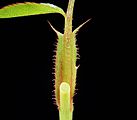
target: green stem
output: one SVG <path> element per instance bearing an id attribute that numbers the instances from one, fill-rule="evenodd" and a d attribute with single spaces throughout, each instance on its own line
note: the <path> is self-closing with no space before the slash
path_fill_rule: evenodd
<path id="1" fill-rule="evenodd" d="M 68 6 L 65 19 L 65 33 L 72 32 L 72 26 L 73 12 L 75 0 L 69 0 Z"/>
<path id="2" fill-rule="evenodd" d="M 72 120 L 72 111 L 70 109 L 70 85 L 68 83 L 64 82 L 62 82 L 60 86 L 60 101 L 59 114 L 60 120 Z"/>
<path id="3" fill-rule="evenodd" d="M 71 59 L 67 57 L 67 54 L 70 53 L 70 52 L 72 48 L 69 46 L 73 46 L 72 45 L 71 43 L 75 41 L 71 41 L 73 40 L 72 25 L 73 12 L 75 0 L 69 0 L 68 6 L 65 19 L 65 26 L 63 38 L 64 38 L 63 41 L 64 48 L 63 55 L 64 55 L 63 58 L 63 74 L 64 72 L 63 77 L 63 79 L 65 80 L 62 80 L 67 82 L 63 82 L 60 84 L 60 88 L 59 92 L 60 94 L 59 105 L 60 103 L 59 108 L 59 114 L 60 120 L 72 120 L 73 107 L 72 102 L 73 98 L 72 100 L 72 86 L 70 81 L 72 78 L 72 69 L 71 67 L 72 63 L 69 64 L 65 61 L 70 61 L 67 59 Z"/>

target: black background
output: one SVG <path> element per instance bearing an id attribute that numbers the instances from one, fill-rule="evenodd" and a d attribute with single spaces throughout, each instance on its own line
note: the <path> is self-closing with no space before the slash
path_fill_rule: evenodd
<path id="1" fill-rule="evenodd" d="M 24 17 L 8 19 L 0 19 L 0 26 L 1 42 L 4 47 L 3 51 L 6 52 L 5 58 L 8 58 L 4 61 L 12 66 L 11 74 L 14 76 L 10 78 L 16 80 L 16 100 L 14 101 L 16 104 L 16 120 L 31 120 L 29 119 L 38 120 L 58 120 L 58 112 L 56 107 L 53 103 L 53 82 L 54 76 L 52 75 L 53 71 L 52 69 L 54 64 L 53 65 L 52 57 L 55 53 L 53 52 L 55 48 L 54 44 L 56 43 L 56 35 L 47 22 L 47 20 L 51 22 L 54 27 L 61 32 L 63 32 L 64 19 L 61 15 L 57 14 L 50 14 L 48 15 L 40 15 Z M 87 119 L 96 120 L 99 118 L 109 119 L 111 114 L 111 118 L 117 117 L 117 112 L 111 108 L 115 108 L 116 103 L 113 92 L 112 88 L 114 88 L 115 80 L 116 74 L 120 74 L 116 71 L 117 67 L 117 63 L 118 59 L 114 57 L 119 46 L 114 46 L 118 43 L 117 38 L 117 34 L 120 34 L 114 30 L 115 28 L 118 32 L 121 27 L 117 28 L 117 27 L 121 21 L 117 22 L 119 20 L 115 11 L 119 8 L 114 8 L 114 3 L 106 2 L 99 2 L 95 0 L 76 0 L 75 5 L 74 11 L 73 30 L 89 18 L 93 19 L 83 27 L 79 32 L 77 36 L 77 44 L 79 48 L 80 60 L 77 61 L 77 65 L 81 64 L 80 65 L 77 76 L 77 93 L 74 98 L 74 120 L 85 120 Z M 34 2 L 46 2 L 54 4 L 61 7 L 65 11 L 66 11 L 68 0 L 27 0 Z M 14 3 L 23 2 L 25 0 L 0 0 L 0 7 Z M 109 14 L 108 11 L 112 11 Z"/>
<path id="2" fill-rule="evenodd" d="M 78 69 L 77 82 L 77 93 L 74 98 L 75 107 L 74 112 L 74 120 L 93 119 L 91 120 L 106 119 L 129 118 L 133 117 L 134 112 L 132 107 L 134 105 L 131 92 L 132 93 L 136 87 L 132 87 L 133 83 L 132 81 L 130 86 L 131 77 L 130 72 L 133 74 L 131 66 L 135 66 L 133 60 L 133 52 L 135 51 L 134 40 L 135 27 L 134 20 L 136 5 L 133 1 L 116 1 L 76 0 L 74 11 L 73 29 L 74 29 L 89 18 L 93 19 L 82 28 L 77 36 L 77 43 L 79 47 L 79 51 L 81 58 L 76 64 L 80 64 L 80 68 Z M 15 115 L 16 120 L 24 120 L 37 119 L 46 120 L 58 119 L 58 112 L 55 105 L 53 105 L 53 79 L 52 70 L 53 66 L 52 57 L 54 54 L 53 50 L 55 49 L 56 35 L 47 22 L 48 19 L 55 28 L 62 32 L 63 30 L 64 21 L 62 16 L 58 14 L 50 14 L 48 15 L 40 15 L 16 18 L 8 19 L 0 19 L 0 46 L 1 52 L 0 56 L 1 74 L 2 79 L 1 82 L 6 82 L 0 86 L 5 88 L 0 92 L 5 95 L 0 99 L 4 99 L 5 105 L 2 101 L 1 103 L 6 110 L 6 117 L 14 118 L 8 114 Z M 61 7 L 66 11 L 68 0 L 31 0 L 34 2 L 48 2 Z M 0 0 L 0 8 L 13 3 L 24 2 L 24 0 Z M 8 110 L 11 113 L 7 113 Z"/>

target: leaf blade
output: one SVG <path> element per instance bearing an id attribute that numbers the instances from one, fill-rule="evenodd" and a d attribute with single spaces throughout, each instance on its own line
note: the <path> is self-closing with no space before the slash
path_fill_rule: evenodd
<path id="1" fill-rule="evenodd" d="M 27 2 L 23 3 L 19 3 L 11 5 L 4 7 L 1 9 L 0 10 L 0 18 L 6 18 L 19 17 L 26 16 L 35 15 L 44 14 L 55 13 L 59 13 L 63 15 L 65 18 L 65 12 L 59 7 L 52 4 L 46 3 L 36 3 L 30 2 Z"/>

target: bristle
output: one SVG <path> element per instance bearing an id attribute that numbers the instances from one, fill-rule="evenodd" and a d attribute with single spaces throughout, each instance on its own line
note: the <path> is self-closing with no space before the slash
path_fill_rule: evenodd
<path id="1" fill-rule="evenodd" d="M 76 47 L 76 50 L 79 50 L 79 47 Z"/>
<path id="2" fill-rule="evenodd" d="M 77 59 L 80 59 L 80 56 L 77 52 Z"/>
<path id="3" fill-rule="evenodd" d="M 55 93 L 53 93 L 52 98 L 52 100 L 55 100 Z"/>
<path id="4" fill-rule="evenodd" d="M 56 55 L 51 56 L 54 58 L 56 58 Z"/>
<path id="5" fill-rule="evenodd" d="M 52 67 L 52 70 L 55 71 L 57 69 L 54 67 Z"/>
<path id="6" fill-rule="evenodd" d="M 57 50 L 53 50 L 53 53 L 56 53 Z"/>
<path id="7" fill-rule="evenodd" d="M 55 72 L 53 72 L 52 75 L 55 75 Z"/>
<path id="8" fill-rule="evenodd" d="M 57 48 L 57 44 L 59 43 L 54 43 L 54 45 L 53 45 L 55 49 Z"/>
<path id="9" fill-rule="evenodd" d="M 14 6 L 18 5 L 31 4 L 37 4 L 34 2 L 27 2 L 21 3 L 15 2 L 17 3 L 13 3 L 13 4 L 2 7 L 1 9 L 3 9 Z"/>
<path id="10" fill-rule="evenodd" d="M 51 61 L 55 62 L 56 61 L 56 57 L 51 59 L 53 60 Z"/>
<path id="11" fill-rule="evenodd" d="M 78 44 L 74 45 L 77 47 L 78 47 Z"/>
<path id="12" fill-rule="evenodd" d="M 55 68 L 56 61 L 54 60 L 53 59 L 53 64 L 54 64 L 53 68 Z"/>
<path id="13" fill-rule="evenodd" d="M 51 91 L 54 93 L 55 91 L 55 89 Z"/>

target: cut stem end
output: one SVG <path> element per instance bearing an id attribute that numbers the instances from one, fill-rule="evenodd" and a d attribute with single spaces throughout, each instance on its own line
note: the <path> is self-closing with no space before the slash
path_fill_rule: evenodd
<path id="1" fill-rule="evenodd" d="M 72 111 L 70 109 L 70 85 L 68 83 L 64 82 L 62 82 L 60 86 L 60 101 L 59 114 L 60 120 L 72 120 Z"/>

